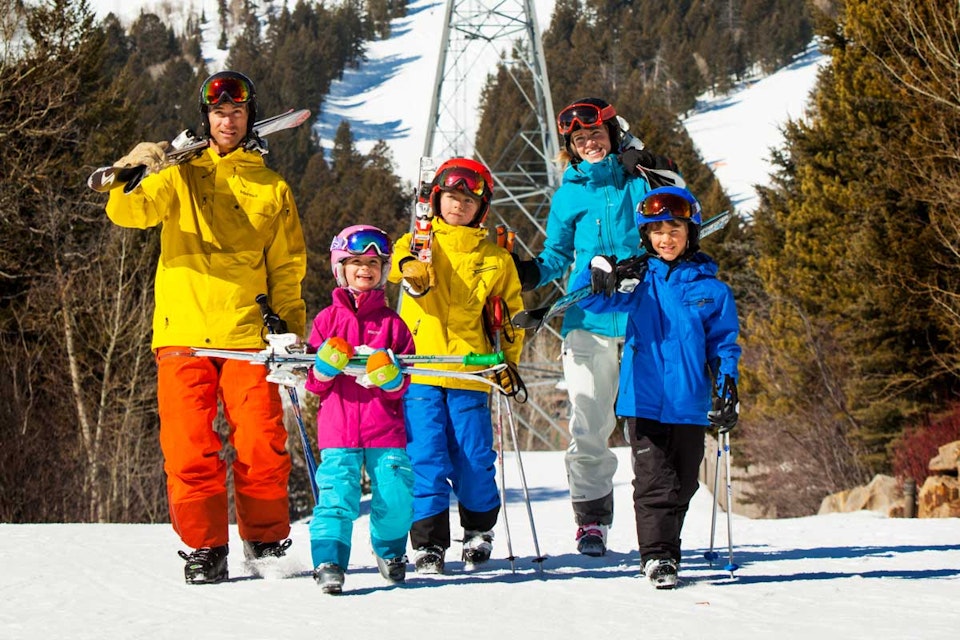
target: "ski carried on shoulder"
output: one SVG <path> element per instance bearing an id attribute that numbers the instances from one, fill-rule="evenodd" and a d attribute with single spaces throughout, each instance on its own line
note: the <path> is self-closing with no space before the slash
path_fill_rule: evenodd
<path id="1" fill-rule="evenodd" d="M 519 328 L 536 333 L 551 319 L 562 314 L 567 310 L 592 294 L 592 288 L 588 285 L 565 294 L 547 306 L 518 312 L 512 320 L 514 325 Z M 715 232 L 724 228 L 729 220 L 731 211 L 725 211 L 708 219 L 700 227 L 700 238 L 704 238 Z M 642 247 L 640 256 L 647 252 Z"/>
<path id="2" fill-rule="evenodd" d="M 151 173 L 145 165 L 120 168 L 112 166 L 99 167 L 88 177 L 87 184 L 93 190 L 99 192 L 107 192 L 120 186 L 124 186 L 124 193 L 129 193 L 138 186 L 142 179 Z M 171 142 L 161 169 L 181 164 L 190 160 L 199 155 L 209 144 L 209 138 L 198 138 L 193 131 L 188 129 L 183 131 Z M 294 128 L 305 122 L 312 113 L 306 109 L 296 110 L 292 109 L 284 113 L 258 121 L 253 125 L 251 141 L 265 147 L 259 139 L 281 130 Z"/>

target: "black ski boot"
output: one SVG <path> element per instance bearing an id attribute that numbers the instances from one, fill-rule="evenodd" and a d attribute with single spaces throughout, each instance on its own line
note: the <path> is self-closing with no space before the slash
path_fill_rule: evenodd
<path id="1" fill-rule="evenodd" d="M 387 559 L 377 556 L 376 558 L 378 569 L 383 578 L 393 585 L 405 582 L 407 557 L 404 555 L 398 557 Z"/>
<path id="2" fill-rule="evenodd" d="M 492 551 L 492 545 L 494 537 L 494 531 L 477 531 L 465 530 L 463 540 L 462 560 L 468 565 L 476 566 L 487 562 L 490 558 Z"/>
<path id="3" fill-rule="evenodd" d="M 416 549 L 414 557 L 414 562 L 417 573 L 424 574 L 444 574 L 444 559 L 445 549 L 438 546 L 428 546 Z"/>
<path id="4" fill-rule="evenodd" d="M 600 557 L 604 556 L 607 550 L 606 543 L 607 534 L 609 527 L 606 525 L 595 523 L 581 525 L 577 530 L 576 539 L 578 552 L 584 555 L 595 557 Z"/>
<path id="5" fill-rule="evenodd" d="M 218 583 L 228 579 L 228 545 L 213 547 L 203 547 L 188 554 L 182 550 L 177 553 L 187 562 L 184 569 L 186 584 L 203 584 Z"/>
<path id="6" fill-rule="evenodd" d="M 288 539 L 281 541 L 273 542 L 244 541 L 244 555 L 247 560 L 257 560 L 271 557 L 276 558 L 284 557 L 288 548 L 292 545 L 292 540 Z"/>
<path id="7" fill-rule="evenodd" d="M 672 589 L 676 587 L 678 582 L 678 565 L 676 561 L 666 558 L 654 558 L 649 560 L 645 563 L 643 571 L 654 587 L 658 589 Z"/>
<path id="8" fill-rule="evenodd" d="M 324 593 L 335 595 L 341 594 L 343 585 L 345 580 L 345 572 L 340 566 L 334 563 L 323 563 L 315 568 L 313 572 L 313 577 Z"/>
<path id="9" fill-rule="evenodd" d="M 253 574 L 258 577 L 268 577 L 282 571 L 279 559 L 285 557 L 286 551 L 292 544 L 292 540 L 287 539 L 282 541 L 272 542 L 244 541 L 245 567 Z"/>

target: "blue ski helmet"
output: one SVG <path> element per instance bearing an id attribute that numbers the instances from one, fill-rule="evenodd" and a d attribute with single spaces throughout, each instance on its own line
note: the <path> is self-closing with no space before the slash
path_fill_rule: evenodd
<path id="1" fill-rule="evenodd" d="M 699 250 L 699 230 L 702 223 L 702 208 L 699 202 L 690 191 L 681 187 L 667 186 L 654 189 L 647 193 L 638 205 L 635 214 L 635 220 L 640 233 L 642 245 L 649 253 L 653 254 L 654 250 L 644 229 L 650 223 L 673 220 L 687 222 L 689 237 L 688 248 L 683 255 L 689 255 Z"/>

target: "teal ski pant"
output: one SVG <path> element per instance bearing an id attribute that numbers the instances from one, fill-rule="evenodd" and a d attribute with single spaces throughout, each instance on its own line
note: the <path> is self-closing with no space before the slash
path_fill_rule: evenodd
<path id="1" fill-rule="evenodd" d="M 324 563 L 334 563 L 346 570 L 350 557 L 353 522 L 360 516 L 361 486 L 361 467 L 365 465 L 371 484 L 372 496 L 370 504 L 370 537 L 373 550 L 377 556 L 388 559 L 403 556 L 406 550 L 406 538 L 413 519 L 413 473 L 408 455 L 403 448 L 328 448 L 321 451 L 322 459 L 316 473 L 318 500 L 309 526 L 312 558 L 314 567 Z"/>

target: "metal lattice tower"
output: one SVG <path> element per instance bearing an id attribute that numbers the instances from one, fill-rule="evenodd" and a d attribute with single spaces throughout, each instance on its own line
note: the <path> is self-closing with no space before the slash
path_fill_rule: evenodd
<path id="1" fill-rule="evenodd" d="M 560 183 L 560 172 L 555 162 L 559 146 L 551 94 L 536 12 L 533 0 L 446 0 L 446 10 L 423 155 L 443 159 L 455 156 L 474 156 L 493 171 L 496 191 L 487 225 L 503 224 L 523 228 L 517 237 L 518 254 L 529 258 L 542 245 L 551 196 Z M 557 422 L 566 419 L 566 393 L 556 387 L 562 376 L 557 358 L 560 349 L 559 334 L 550 326 L 534 339 L 527 339 L 521 371 L 530 395 L 524 410 L 516 413 L 521 423 L 534 436 L 550 445 L 543 432 L 551 430 L 566 439 L 566 429 Z M 483 157 L 474 147 L 481 92 L 490 77 L 500 72 L 508 77 L 511 85 L 519 92 L 526 107 L 521 126 L 507 143 L 496 150 L 496 157 Z"/>

